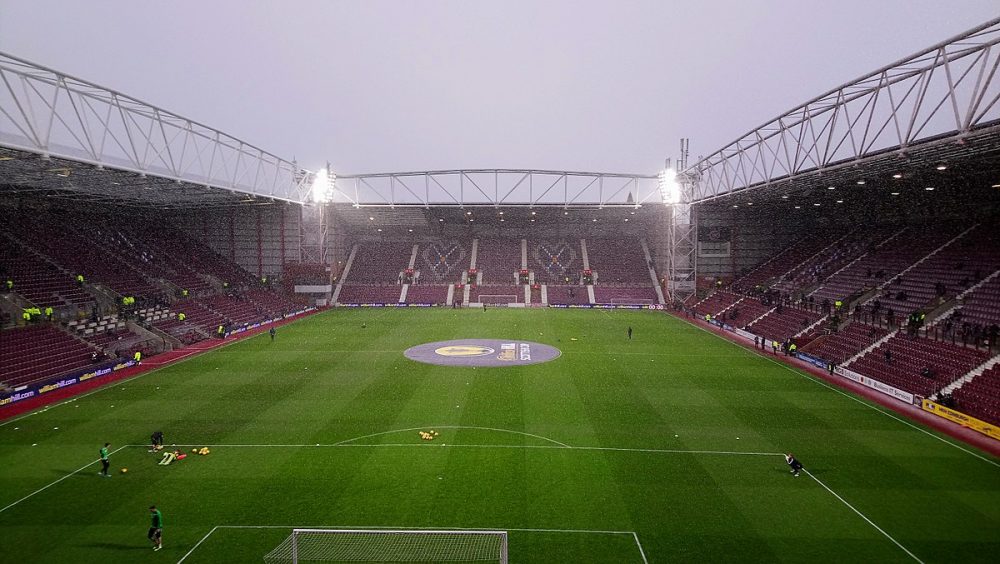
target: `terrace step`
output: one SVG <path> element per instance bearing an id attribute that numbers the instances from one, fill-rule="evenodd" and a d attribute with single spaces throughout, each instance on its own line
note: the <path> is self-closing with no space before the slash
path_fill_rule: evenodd
<path id="1" fill-rule="evenodd" d="M 828 315 L 824 315 L 816 321 L 805 328 L 801 331 L 792 336 L 793 338 L 808 334 L 811 331 L 818 326 L 823 323 L 828 319 Z"/>
<path id="2" fill-rule="evenodd" d="M 656 293 L 659 304 L 665 304 L 666 302 L 654 268 L 653 263 L 646 240 L 643 237 L 640 241 L 652 283 Z"/>
<path id="3" fill-rule="evenodd" d="M 944 387 L 940 391 L 933 395 L 931 399 L 935 401 L 942 396 L 950 395 L 956 390 L 960 389 L 963 385 L 997 365 L 1000 364 L 1000 355 L 997 355 L 986 361 L 986 362 L 970 371 L 970 372 L 961 378 Z"/>
<path id="4" fill-rule="evenodd" d="M 897 329 L 886 334 L 886 335 L 844 362 L 843 367 L 849 367 L 852 363 L 861 358 L 870 352 L 878 348 L 882 344 L 886 342 L 896 335 L 900 331 Z"/>
<path id="5" fill-rule="evenodd" d="M 823 283 L 809 293 L 810 296 L 816 293 L 821 289 L 825 287 L 826 282 L 832 279 L 845 270 L 851 267 L 869 255 L 869 252 L 864 252 L 825 278 Z M 877 250 L 881 248 L 904 233 L 907 228 L 903 228 L 888 237 L 873 248 Z"/>
<path id="6" fill-rule="evenodd" d="M 358 244 L 355 244 L 352 249 L 336 287 L 331 298 L 331 303 L 337 303 L 344 283 L 347 279 L 358 250 Z"/>
<path id="7" fill-rule="evenodd" d="M 785 280 L 785 277 L 799 269 L 802 265 L 807 263 L 825 253 L 825 252 L 839 243 L 849 235 L 845 234 L 820 250 L 807 257 L 775 279 L 775 283 L 781 282 Z"/>
<path id="8" fill-rule="evenodd" d="M 934 250 L 893 277 L 880 286 L 879 289 L 883 289 L 897 279 L 929 259 L 936 255 L 943 250 L 961 239 L 967 234 L 980 225 L 976 223 Z"/>

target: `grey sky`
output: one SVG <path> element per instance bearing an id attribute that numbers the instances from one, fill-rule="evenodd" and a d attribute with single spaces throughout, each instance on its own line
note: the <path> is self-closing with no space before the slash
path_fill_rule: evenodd
<path id="1" fill-rule="evenodd" d="M 654 174 L 666 156 L 675 156 L 679 137 L 690 136 L 692 158 L 715 150 L 750 129 L 817 94 L 1000 14 L 998 0 L 773 0 L 658 2 L 396 2 L 264 1 L 0 0 L 0 50 L 111 87 L 217 128 L 316 170 L 328 159 L 338 173 L 467 168 L 524 167 Z"/>

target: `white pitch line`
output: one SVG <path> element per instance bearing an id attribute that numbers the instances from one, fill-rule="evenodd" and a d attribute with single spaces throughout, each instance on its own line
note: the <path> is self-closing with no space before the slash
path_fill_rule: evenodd
<path id="1" fill-rule="evenodd" d="M 807 470 L 803 469 L 804 472 L 817 483 L 839 500 L 878 531 L 896 545 L 908 555 L 917 562 L 923 564 L 923 561 L 921 560 L 909 550 L 899 542 L 843 498 L 824 483 Z"/>
<path id="2" fill-rule="evenodd" d="M 767 360 L 797 375 L 840 394 L 866 407 L 893 419 L 957 449 L 995 466 L 1000 467 L 1000 464 L 962 446 L 918 426 L 906 420 L 896 416 L 841 389 L 799 370 L 777 361 L 768 356 L 756 355 Z M 727 339 L 694 323 L 688 323 L 692 326 L 732 345 L 739 346 Z"/>
<path id="3" fill-rule="evenodd" d="M 310 526 L 294 525 L 218 525 L 214 529 L 302 529 L 306 528 L 313 529 L 348 529 L 371 530 L 377 531 L 382 530 L 411 530 L 415 531 L 432 530 L 477 531 L 491 531 L 540 532 L 565 533 L 600 534 L 613 534 L 632 535 L 635 531 L 615 530 L 565 529 L 553 528 L 517 528 L 497 527 L 489 528 L 467 527 L 415 527 L 411 526 L 329 525 Z"/>
<path id="4" fill-rule="evenodd" d="M 365 435 L 337 442 L 333 446 L 346 444 L 363 439 L 395 433 L 418 431 L 425 429 L 466 429 L 483 430 L 501 432 L 516 434 L 535 438 L 550 442 L 565 448 L 573 448 L 568 445 L 550 438 L 530 433 L 520 431 L 487 427 L 444 425 L 438 426 L 432 425 L 422 427 L 418 427 L 392 430 Z"/>
<path id="5" fill-rule="evenodd" d="M 313 526 L 291 525 L 219 525 L 214 527 L 195 544 L 187 553 L 178 560 L 176 564 L 181 564 L 204 542 L 218 529 L 301 529 L 305 528 L 320 529 L 349 529 L 378 531 L 383 530 L 408 530 L 417 531 L 430 530 L 453 531 L 499 531 L 560 533 L 632 535 L 639 549 L 644 564 L 649 564 L 635 531 L 597 530 L 575 529 L 529 528 L 503 528 L 434 527 L 380 526 L 356 526 L 334 525 Z"/>
<path id="6" fill-rule="evenodd" d="M 0 513 L 1 513 L 15 506 L 29 498 L 45 490 L 82 471 L 88 467 L 100 461 L 100 459 L 97 459 L 83 466 L 29 494 L 0 509 Z M 108 454 L 112 455 L 125 448 L 134 445 L 124 445 Z"/>
<path id="7" fill-rule="evenodd" d="M 187 553 L 178 560 L 177 564 L 181 564 L 183 562 L 210 536 L 218 529 L 218 526 L 214 527 L 195 544 Z"/>
<path id="8" fill-rule="evenodd" d="M 768 358 L 772 362 L 777 364 L 790 371 L 840 394 L 869 408 L 908 426 L 957 449 L 995 466 L 1000 467 L 1000 464 L 962 446 L 933 433 L 876 406 L 866 402 L 855 396 L 833 386 L 828 383 L 796 370 L 784 364 Z"/>
<path id="9" fill-rule="evenodd" d="M 546 445 L 487 445 L 465 444 L 440 444 L 422 443 L 418 444 L 404 443 L 356 444 L 347 443 L 321 444 L 212 444 L 198 443 L 196 444 L 175 444 L 171 446 L 187 447 L 205 446 L 211 448 L 386 448 L 425 448 L 429 449 L 452 448 L 538 449 L 549 450 L 596 451 L 625 452 L 663 454 L 741 455 L 746 456 L 784 456 L 783 453 L 765 452 L 665 449 L 610 447 L 582 446 L 570 447 Z M 126 445 L 136 447 L 146 447 L 149 445 Z"/>
<path id="10" fill-rule="evenodd" d="M 633 531 L 632 535 L 639 550 L 644 564 L 648 564 L 647 558 L 643 548 L 639 540 L 637 533 Z"/>

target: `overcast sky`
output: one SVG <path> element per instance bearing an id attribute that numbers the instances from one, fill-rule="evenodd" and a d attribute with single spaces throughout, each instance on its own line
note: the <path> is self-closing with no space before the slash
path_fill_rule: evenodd
<path id="1" fill-rule="evenodd" d="M 0 50 L 123 92 L 214 127 L 316 171 L 328 159 L 338 174 L 457 168 L 538 168 L 651 174 L 662 168 L 663 158 L 677 155 L 679 137 L 690 137 L 692 158 L 715 150 L 784 111 L 842 83 L 1000 15 L 999 0 L 729 0 L 565 2 L 435 2 L 199 0 L 142 1 L 134 0 L 0 0 Z"/>

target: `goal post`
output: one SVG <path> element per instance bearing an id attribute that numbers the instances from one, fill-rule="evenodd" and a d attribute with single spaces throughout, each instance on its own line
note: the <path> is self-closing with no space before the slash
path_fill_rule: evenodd
<path id="1" fill-rule="evenodd" d="M 507 531 L 489 530 L 397 530 L 375 529 L 293 529 L 291 535 L 264 557 L 265 564 L 291 564 L 325 562 L 380 562 L 384 563 L 423 562 L 448 562 L 461 563 L 490 562 L 506 564 L 508 560 Z"/>

